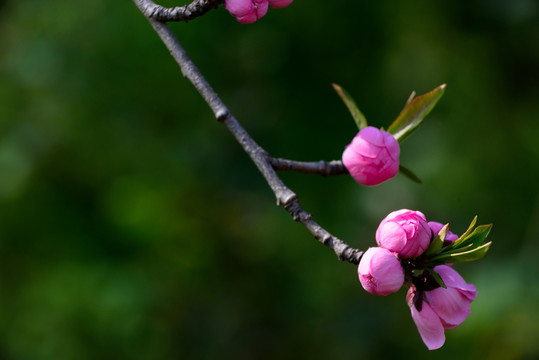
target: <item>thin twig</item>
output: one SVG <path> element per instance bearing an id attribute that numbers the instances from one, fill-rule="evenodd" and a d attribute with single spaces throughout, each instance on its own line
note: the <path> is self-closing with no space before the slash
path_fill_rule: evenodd
<path id="1" fill-rule="evenodd" d="M 257 144 L 235 118 L 194 64 L 167 25 L 146 15 L 147 18 L 178 64 L 184 76 L 191 82 L 206 101 L 214 113 L 216 119 L 225 125 L 255 164 L 266 180 L 276 197 L 278 205 L 284 207 L 294 220 L 304 225 L 316 239 L 333 250 L 340 260 L 358 264 L 363 252 L 353 248 L 328 232 L 314 221 L 311 215 L 302 208 L 295 193 L 285 185 L 276 172 L 271 162 L 271 158 L 264 149 Z M 144 15 L 147 0 L 133 0 Z"/>
<path id="2" fill-rule="evenodd" d="M 215 8 L 225 0 L 195 0 L 185 6 L 168 8 L 156 4 L 151 0 L 134 0 L 141 11 L 148 19 L 153 19 L 161 22 L 176 21 L 182 21 L 186 22 L 202 15 Z"/>
<path id="3" fill-rule="evenodd" d="M 307 162 L 295 161 L 286 159 L 269 157 L 269 161 L 275 170 L 294 171 L 309 174 L 318 174 L 324 176 L 329 176 L 349 174 L 348 170 L 343 165 L 342 161 L 337 160 L 329 161 Z"/>

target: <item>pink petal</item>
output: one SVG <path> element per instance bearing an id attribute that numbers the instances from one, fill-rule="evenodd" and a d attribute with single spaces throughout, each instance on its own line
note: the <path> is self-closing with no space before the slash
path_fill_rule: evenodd
<path id="1" fill-rule="evenodd" d="M 256 13 L 257 19 L 264 17 L 268 10 L 268 4 L 269 6 L 268 0 L 257 0 L 254 2 L 257 2 Z"/>
<path id="2" fill-rule="evenodd" d="M 267 13 L 268 7 L 268 0 L 225 0 L 225 7 L 232 15 L 236 17 L 239 22 L 247 24 L 252 23 L 263 17 Z"/>
<path id="3" fill-rule="evenodd" d="M 269 0 L 269 6 L 273 8 L 280 8 L 288 6 L 293 0 Z"/>
<path id="4" fill-rule="evenodd" d="M 426 302 L 423 302 L 421 311 L 419 312 L 413 304 L 410 307 L 413 320 L 417 327 L 423 341 L 429 350 L 439 349 L 444 344 L 445 340 L 444 328 L 440 319 L 438 316 Z"/>
<path id="5" fill-rule="evenodd" d="M 392 251 L 400 252 L 400 251 L 406 244 L 406 233 L 402 227 L 397 223 L 392 222 L 388 222 L 383 226 L 379 226 L 376 233 L 376 238 L 378 245 Z"/>
<path id="6" fill-rule="evenodd" d="M 451 287 L 456 289 L 461 290 L 462 294 L 467 297 L 470 301 L 474 300 L 477 293 L 475 285 L 471 284 L 467 284 L 457 271 L 449 266 L 445 265 L 435 266 L 434 270 L 441 276 L 441 277 L 447 287 Z"/>
<path id="7" fill-rule="evenodd" d="M 395 154 L 397 155 L 397 159 L 394 160 L 398 160 L 398 157 L 400 154 L 400 146 L 399 144 L 392 135 L 388 133 L 384 133 L 384 143 L 387 148 L 388 149 L 390 154 Z"/>
<path id="8" fill-rule="evenodd" d="M 254 6 L 252 0 L 226 0 L 225 3 L 225 8 L 234 16 L 239 17 L 243 17 L 253 12 Z"/>
<path id="9" fill-rule="evenodd" d="M 384 142 L 384 138 L 382 134 L 382 131 L 374 127 L 369 126 L 362 129 L 359 134 L 359 138 L 363 139 L 366 143 L 372 144 L 381 147 L 385 146 Z"/>
<path id="10" fill-rule="evenodd" d="M 429 247 L 431 239 L 431 232 L 426 221 L 420 218 L 416 218 L 412 224 L 406 223 L 406 227 L 408 235 L 408 241 L 406 244 L 399 252 L 403 257 L 415 257 L 420 255 Z"/>
<path id="11" fill-rule="evenodd" d="M 245 24 L 249 24 L 253 23 L 257 20 L 258 20 L 255 13 L 253 12 L 251 13 L 249 13 L 243 16 L 238 16 L 237 18 L 238 22 Z"/>
<path id="12" fill-rule="evenodd" d="M 445 328 L 452 328 L 461 324 L 470 313 L 470 301 L 459 290 L 449 287 L 446 289 L 440 287 L 431 291 L 427 291 L 425 294 L 427 300 L 430 305 L 443 322 Z"/>

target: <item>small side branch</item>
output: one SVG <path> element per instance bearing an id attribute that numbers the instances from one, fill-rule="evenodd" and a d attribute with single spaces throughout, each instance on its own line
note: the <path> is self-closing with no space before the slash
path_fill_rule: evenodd
<path id="1" fill-rule="evenodd" d="M 147 18 L 162 22 L 176 21 L 182 21 L 186 22 L 203 15 L 209 11 L 215 8 L 220 4 L 224 2 L 224 0 L 195 0 L 186 6 L 167 8 L 156 4 L 151 0 L 134 0 L 141 11 Z"/>
<path id="2" fill-rule="evenodd" d="M 342 161 L 336 160 L 331 161 L 305 162 L 289 160 L 288 159 L 276 158 L 272 157 L 268 159 L 275 170 L 292 171 L 308 174 L 318 174 L 324 176 L 331 176 L 349 174 L 348 170 L 343 165 Z"/>

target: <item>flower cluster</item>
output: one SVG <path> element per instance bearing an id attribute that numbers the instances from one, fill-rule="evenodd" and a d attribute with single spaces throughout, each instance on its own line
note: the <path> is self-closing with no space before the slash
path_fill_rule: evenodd
<path id="1" fill-rule="evenodd" d="M 428 222 L 422 212 L 403 209 L 389 214 L 380 224 L 376 232 L 376 240 L 379 247 L 371 247 L 364 254 L 358 266 L 358 275 L 363 288 L 370 293 L 384 296 L 398 291 L 406 282 L 410 287 L 405 298 L 411 310 L 412 317 L 424 342 L 429 349 L 436 349 L 442 346 L 445 340 L 444 330 L 453 328 L 461 324 L 470 313 L 470 304 L 476 296 L 476 287 L 472 284 L 467 284 L 461 276 L 449 265 L 440 265 L 429 268 L 421 268 L 421 264 L 427 263 L 428 259 L 425 253 L 435 238 L 442 234 L 443 247 L 448 247 L 459 238 L 438 222 Z"/>
<path id="2" fill-rule="evenodd" d="M 354 179 L 359 183 L 363 185 L 376 185 L 394 177 L 399 170 L 399 161 L 400 149 L 399 144 L 395 138 L 389 133 L 370 126 L 368 126 L 359 131 L 350 144 L 345 149 L 342 156 L 342 162 Z"/>
<path id="3" fill-rule="evenodd" d="M 265 16 L 268 10 L 268 7 L 277 8 L 287 7 L 293 0 L 225 0 L 225 7 L 240 23 L 249 24 L 254 22 Z"/>

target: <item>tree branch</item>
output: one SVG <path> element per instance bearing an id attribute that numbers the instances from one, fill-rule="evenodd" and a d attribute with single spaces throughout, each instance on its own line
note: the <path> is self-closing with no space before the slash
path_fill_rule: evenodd
<path id="1" fill-rule="evenodd" d="M 324 176 L 329 176 L 349 174 L 348 170 L 344 166 L 341 160 L 335 160 L 328 162 L 324 161 L 312 162 L 303 162 L 271 157 L 268 159 L 275 170 L 294 171 L 309 174 L 318 174 Z"/>
<path id="2" fill-rule="evenodd" d="M 156 4 L 151 0 L 134 0 L 141 12 L 149 19 L 153 19 L 161 22 L 176 21 L 182 21 L 186 22 L 202 15 L 215 8 L 220 4 L 224 2 L 224 0 L 195 0 L 187 5 L 179 7 L 167 8 Z"/>
<path id="3" fill-rule="evenodd" d="M 302 208 L 295 193 L 285 185 L 275 171 L 273 163 L 288 164 L 291 169 L 296 163 L 300 167 L 307 168 L 306 163 L 299 163 L 270 157 L 265 150 L 256 143 L 232 114 L 197 68 L 166 24 L 148 16 L 145 10 L 149 0 L 133 0 L 147 18 L 180 67 L 183 75 L 191 82 L 206 101 L 214 113 L 216 119 L 225 125 L 252 160 L 264 177 L 275 195 L 277 200 L 277 205 L 284 207 L 294 220 L 304 225 L 316 239 L 333 250 L 340 260 L 358 264 L 363 252 L 353 248 L 324 229 L 313 220 L 311 215 Z"/>

